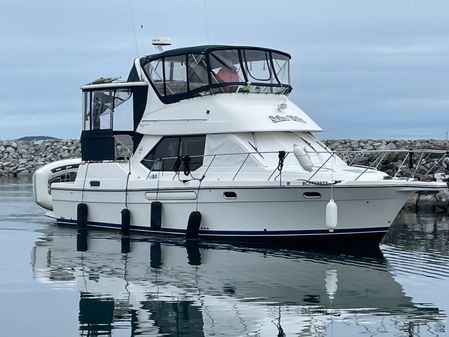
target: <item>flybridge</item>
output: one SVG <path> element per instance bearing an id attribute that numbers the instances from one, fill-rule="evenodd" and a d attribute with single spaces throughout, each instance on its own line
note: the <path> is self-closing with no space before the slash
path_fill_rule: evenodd
<path id="1" fill-rule="evenodd" d="M 188 48 L 174 49 L 140 59 L 141 65 L 152 86 L 162 102 L 167 104 L 194 97 L 212 94 L 240 92 L 263 94 L 279 94 L 288 95 L 291 91 L 290 81 L 289 54 L 272 49 L 237 46 L 200 46 Z"/>

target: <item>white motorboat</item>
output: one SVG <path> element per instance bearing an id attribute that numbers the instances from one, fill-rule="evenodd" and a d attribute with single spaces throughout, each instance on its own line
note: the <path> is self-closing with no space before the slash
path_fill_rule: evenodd
<path id="1" fill-rule="evenodd" d="M 126 82 L 102 78 L 82 87 L 83 99 L 83 130 L 81 136 L 82 158 L 52 163 L 37 170 L 34 175 L 34 195 L 37 203 L 50 211 L 48 215 L 63 223 L 137 231 L 219 239 L 268 241 L 327 240 L 335 244 L 346 242 L 365 243 L 379 243 L 412 191 L 437 191 L 446 187 L 444 182 L 424 182 L 411 179 L 388 179 L 387 174 L 374 168 L 350 166 L 314 136 L 322 129 L 287 97 L 292 89 L 290 82 L 290 55 L 273 49 L 238 46 L 209 45 L 170 50 L 136 59 Z"/>

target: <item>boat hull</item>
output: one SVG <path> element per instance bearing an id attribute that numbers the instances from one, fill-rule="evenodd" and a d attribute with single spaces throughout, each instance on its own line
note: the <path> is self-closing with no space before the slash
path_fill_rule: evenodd
<path id="1" fill-rule="evenodd" d="M 82 202 L 88 206 L 87 226 L 121 229 L 121 212 L 125 207 L 131 212 L 130 230 L 155 234 L 186 235 L 190 214 L 195 211 L 201 212 L 201 221 L 197 237 L 215 240 L 249 241 L 254 242 L 293 243 L 298 242 L 315 245 L 319 242 L 325 245 L 364 245 L 368 243 L 376 244 L 380 242 L 410 194 L 408 190 L 393 185 L 381 187 L 377 186 L 367 187 L 344 186 L 332 188 L 328 186 L 274 187 L 259 188 L 251 187 L 236 187 L 188 189 L 167 189 L 157 192 L 151 189 L 119 190 L 96 190 L 56 189 L 52 191 L 54 210 L 53 217 L 60 223 L 77 224 L 77 205 Z M 332 195 L 338 206 L 337 227 L 332 231 L 326 227 L 326 206 Z M 161 203 L 161 226 L 157 228 L 151 226 L 151 205 L 155 200 Z"/>
<path id="2" fill-rule="evenodd" d="M 270 245 L 295 246 L 299 243 L 303 247 L 317 248 L 321 249 L 342 247 L 363 247 L 367 245 L 378 245 L 388 231 L 390 227 L 381 227 L 377 228 L 360 228 L 355 230 L 337 229 L 332 232 L 327 230 L 319 231 L 286 231 L 282 233 L 278 231 L 262 232 L 240 232 L 222 231 L 218 233 L 214 231 L 201 230 L 198 235 L 198 239 L 205 239 L 209 241 L 240 243 L 257 244 Z M 146 226 L 131 226 L 130 231 L 138 233 L 144 233 L 154 235 L 185 236 L 187 230 L 169 230 L 165 229 L 157 230 L 153 230 Z M 121 230 L 121 224 L 104 223 L 88 221 L 86 226 L 94 228 L 102 228 L 114 230 Z M 61 218 L 55 220 L 58 224 L 69 225 L 77 225 L 76 220 L 69 220 Z"/>

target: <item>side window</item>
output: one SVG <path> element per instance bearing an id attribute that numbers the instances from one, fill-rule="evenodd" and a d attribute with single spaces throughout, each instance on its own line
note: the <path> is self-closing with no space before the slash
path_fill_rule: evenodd
<path id="1" fill-rule="evenodd" d="M 158 171 L 172 171 L 175 162 L 179 152 L 179 137 L 164 137 L 150 152 L 144 159 L 143 164 L 151 170 Z M 169 158 L 174 157 L 176 158 Z"/>
<path id="2" fill-rule="evenodd" d="M 253 80 L 257 82 L 271 82 L 272 79 L 271 68 L 268 62 L 268 57 L 267 52 L 259 50 L 244 50 L 244 56 L 246 71 L 249 76 L 250 80 Z"/>
<path id="3" fill-rule="evenodd" d="M 281 84 L 284 84 L 289 85 L 290 83 L 290 78 L 289 59 L 287 56 L 273 52 L 272 55 L 272 63 L 274 68 L 274 72 L 278 80 Z"/>
<path id="4" fill-rule="evenodd" d="M 187 92 L 187 79 L 186 56 L 184 55 L 180 56 L 169 57 L 165 58 L 165 81 L 166 95 L 182 94 Z"/>
<path id="5" fill-rule="evenodd" d="M 205 135 L 197 136 L 163 137 L 161 141 L 157 143 L 147 156 L 142 160 L 142 164 L 152 171 L 172 171 L 177 158 L 187 155 L 191 157 L 190 167 L 192 172 L 202 166 L 205 144 Z M 183 171 L 183 166 L 179 169 Z"/>
<path id="6" fill-rule="evenodd" d="M 84 118 L 84 130 L 99 130 L 114 129 L 115 131 L 122 130 L 122 131 L 127 130 L 132 131 L 134 127 L 133 124 L 133 109 L 132 100 L 130 100 L 132 93 L 132 89 L 128 88 L 110 88 L 108 89 L 101 89 L 90 91 L 84 91 L 84 98 L 83 108 Z M 126 102 L 128 104 L 121 105 Z"/>
<path id="7" fill-rule="evenodd" d="M 203 162 L 203 158 L 205 145 L 205 136 L 190 136 L 186 137 L 181 137 L 180 150 L 180 156 L 190 155 L 191 161 L 190 166 L 192 171 L 197 169 L 202 166 Z"/>
<path id="8" fill-rule="evenodd" d="M 165 95 L 164 88 L 164 78 L 163 59 L 160 59 L 153 61 L 145 65 L 145 69 L 149 75 L 152 81 L 160 95 L 164 96 Z"/>
<path id="9" fill-rule="evenodd" d="M 206 56 L 202 54 L 188 54 L 188 78 L 189 92 L 203 87 L 207 87 L 209 84 L 207 63 L 206 60 Z"/>
<path id="10" fill-rule="evenodd" d="M 92 111 L 93 129 L 113 129 L 112 123 L 113 119 L 112 116 L 112 112 L 114 108 L 113 104 L 114 102 L 114 91 L 98 91 L 93 93 L 92 106 Z"/>

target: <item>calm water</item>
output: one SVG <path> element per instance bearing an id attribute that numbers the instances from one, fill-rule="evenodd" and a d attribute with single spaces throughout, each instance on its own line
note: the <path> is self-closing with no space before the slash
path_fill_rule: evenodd
<path id="1" fill-rule="evenodd" d="M 1 336 L 448 336 L 449 282 L 448 216 L 434 215 L 423 210 L 417 213 L 402 213 L 381 246 L 381 253 L 373 256 L 305 252 L 289 250 L 255 249 L 219 244 L 193 244 L 186 246 L 182 240 L 133 236 L 123 239 L 120 233 L 101 231 L 78 232 L 76 228 L 56 226 L 33 202 L 30 181 L 0 180 L 0 310 Z"/>

